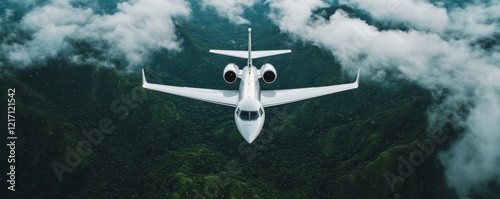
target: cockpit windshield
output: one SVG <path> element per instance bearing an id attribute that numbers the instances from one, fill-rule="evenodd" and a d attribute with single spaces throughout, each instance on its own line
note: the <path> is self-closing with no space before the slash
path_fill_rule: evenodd
<path id="1" fill-rule="evenodd" d="M 260 116 L 259 112 L 257 111 L 247 111 L 241 110 L 239 113 L 239 117 L 243 120 L 251 121 L 252 120 L 257 120 Z"/>

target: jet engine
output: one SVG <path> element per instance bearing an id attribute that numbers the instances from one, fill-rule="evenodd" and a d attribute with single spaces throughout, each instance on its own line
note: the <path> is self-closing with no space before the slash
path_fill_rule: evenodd
<path id="1" fill-rule="evenodd" d="M 268 63 L 267 63 L 263 65 L 260 70 L 261 74 L 261 76 L 264 82 L 270 84 L 268 83 L 272 83 L 276 80 L 277 74 L 275 69 L 274 66 Z"/>
<path id="2" fill-rule="evenodd" d="M 230 83 L 234 83 L 237 80 L 239 69 L 237 65 L 232 63 L 226 66 L 223 73 L 223 77 L 226 82 L 232 84 Z"/>

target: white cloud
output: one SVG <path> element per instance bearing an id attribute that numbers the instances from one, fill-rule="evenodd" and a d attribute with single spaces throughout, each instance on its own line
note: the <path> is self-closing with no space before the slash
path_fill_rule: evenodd
<path id="1" fill-rule="evenodd" d="M 68 1 L 58 0 L 49 5 L 36 9 L 24 16 L 20 24 L 21 29 L 32 33 L 32 39 L 22 44 L 2 45 L 2 49 L 8 53 L 5 53 L 8 60 L 19 67 L 25 67 L 29 66 L 33 63 L 46 60 L 47 58 L 56 57 L 61 51 L 70 47 L 67 38 L 75 34 L 79 27 L 87 23 L 92 20 L 92 10 L 88 9 L 84 10 L 71 7 Z"/>
<path id="2" fill-rule="evenodd" d="M 416 29 L 427 30 L 435 32 L 442 32 L 448 23 L 448 18 L 446 9 L 438 7 L 424 1 L 416 0 L 369 0 L 371 1 L 363 0 L 341 0 L 340 3 L 345 4 L 358 6 L 360 8 L 369 12 L 375 18 L 383 21 L 388 20 L 400 23 L 407 23 L 411 25 Z"/>
<path id="3" fill-rule="evenodd" d="M 496 22 L 500 17 L 500 1 L 496 0 L 481 4 L 469 4 L 460 9 L 460 7 L 449 9 L 444 8 L 442 4 L 437 5 L 421 0 L 374 0 L 370 1 L 362 0 L 341 0 L 340 3 L 357 7 L 370 13 L 376 19 L 380 21 L 390 21 L 410 25 L 410 27 L 417 30 L 428 31 L 445 36 L 457 36 L 454 34 L 462 34 L 458 36 L 472 36 L 479 37 L 491 35 L 498 29 L 498 23 Z"/>
<path id="4" fill-rule="evenodd" d="M 259 1 L 260 0 L 202 0 L 202 6 L 205 8 L 211 8 L 217 11 L 218 14 L 223 17 L 228 19 L 232 22 L 236 24 L 247 24 L 251 22 L 241 16 L 244 14 L 245 9 L 251 9 L 255 3 Z"/>
<path id="5" fill-rule="evenodd" d="M 450 15 L 452 23 L 448 28 L 451 34 L 459 36 L 465 36 L 482 37 L 490 35 L 498 31 L 500 27 L 498 22 L 500 19 L 500 1 L 492 1 L 492 4 L 484 4 L 474 5 L 476 4 L 469 5 L 463 8 L 456 8 L 451 11 Z"/>
<path id="6" fill-rule="evenodd" d="M 125 2 L 117 4 L 118 12 L 110 15 L 103 15 L 97 14 L 90 8 L 73 7 L 68 0 L 52 0 L 49 4 L 37 8 L 26 14 L 20 23 L 19 28 L 23 31 L 32 32 L 32 38 L 22 43 L 14 44 L 4 44 L 2 48 L 9 62 L 18 67 L 28 67 L 32 65 L 63 54 L 69 57 L 76 57 L 68 54 L 73 50 L 69 40 L 85 41 L 91 43 L 95 49 L 101 50 L 107 58 L 125 58 L 129 65 L 134 66 L 142 63 L 151 51 L 160 49 L 179 50 L 179 40 L 175 34 L 175 30 L 172 18 L 189 16 L 190 12 L 188 4 L 183 0 L 138 0 L 131 3 Z"/>
<path id="7" fill-rule="evenodd" d="M 499 92 L 495 90 L 483 88 L 481 95 L 477 101 L 477 105 L 471 112 L 465 122 L 469 129 L 467 133 L 453 145 L 451 149 L 445 153 L 440 154 L 440 158 L 446 168 L 446 172 L 449 185 L 455 188 L 461 197 L 465 198 L 468 194 L 472 187 L 477 191 L 483 191 L 487 188 L 487 184 L 496 180 L 500 179 L 499 162 L 499 149 L 498 144 L 500 141 L 500 137 L 498 134 L 500 127 L 500 106 L 500 102 L 498 98 Z"/>
<path id="8" fill-rule="evenodd" d="M 380 31 L 361 20 L 351 18 L 340 9 L 327 20 L 320 17 L 315 21 L 311 21 L 311 11 L 326 5 L 322 0 L 316 0 L 300 3 L 296 0 L 280 0 L 278 1 L 268 1 L 272 10 L 269 16 L 284 31 L 329 50 L 338 58 L 343 66 L 351 71 L 362 67 L 363 78 L 381 82 L 387 82 L 386 73 L 394 73 L 400 78 L 413 82 L 428 90 L 437 98 L 443 99 L 428 109 L 428 125 L 430 131 L 443 127 L 446 122 L 452 122 L 457 127 L 465 127 L 464 136 L 454 143 L 451 149 L 442 153 L 440 158 L 446 170 L 448 184 L 457 190 L 461 198 L 466 198 L 471 190 L 480 191 L 484 185 L 499 178 L 500 174 L 500 135 L 499 131 L 500 111 L 500 84 L 495 79 L 500 73 L 500 57 L 497 52 L 484 50 L 470 45 L 478 35 L 488 36 L 499 31 L 498 26 L 478 32 L 471 32 L 476 25 L 489 27 L 494 21 L 498 21 L 499 6 L 469 6 L 463 9 L 445 10 L 420 2 L 414 2 L 417 10 L 427 8 L 441 15 L 443 20 L 436 20 L 446 26 L 442 28 L 433 25 L 427 26 L 423 23 L 430 20 L 428 16 L 407 12 L 395 13 L 387 17 L 397 21 L 402 20 L 417 28 L 406 32 L 397 30 Z M 460 17 L 470 10 L 477 23 L 461 23 L 469 18 Z M 382 8 L 365 6 L 377 15 L 384 16 Z M 469 114 L 465 116 L 464 107 L 469 108 Z M 459 27 L 453 25 L 460 23 L 464 25 Z M 450 13 L 447 18 L 445 13 Z M 362 3 L 368 5 L 372 3 Z"/>

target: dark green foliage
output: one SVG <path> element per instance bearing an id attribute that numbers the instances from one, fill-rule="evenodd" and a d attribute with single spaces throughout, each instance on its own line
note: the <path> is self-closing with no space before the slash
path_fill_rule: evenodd
<path id="1" fill-rule="evenodd" d="M 8 195 L 17 198 L 331 198 L 450 198 L 449 189 L 444 185 L 443 171 L 434 153 L 403 182 L 395 185 L 395 192 L 391 191 L 384 176 L 385 172 L 397 173 L 398 156 L 407 157 L 416 148 L 416 142 L 426 138 L 426 110 L 432 101 L 428 93 L 407 82 L 397 82 L 398 87 L 385 87 L 362 79 L 359 89 L 266 110 L 266 123 L 260 136 L 254 143 L 248 144 L 242 139 L 233 122 L 233 109 L 152 91 L 140 89 L 140 72 L 137 67 L 128 74 L 121 69 L 112 69 L 99 66 L 73 66 L 62 59 L 55 59 L 38 68 L 13 72 L 17 77 L 0 78 L 2 98 L 7 86 L 18 89 L 16 97 L 19 116 L 19 158 L 18 180 L 20 192 Z M 200 12 L 194 12 L 191 21 L 177 21 L 177 33 L 182 39 L 182 52 L 154 52 L 150 65 L 146 67 L 146 75 L 151 82 L 164 84 L 225 89 L 237 89 L 237 84 L 227 86 L 222 79 L 222 70 L 227 63 L 234 62 L 242 66 L 245 60 L 208 54 L 209 48 L 228 49 L 246 49 L 246 27 L 213 21 L 217 16 L 212 12 L 200 11 L 195 2 L 191 4 Z M 342 74 L 341 66 L 329 52 L 309 44 L 296 42 L 283 33 L 261 13 L 266 4 L 247 14 L 252 18 L 254 50 L 292 48 L 292 54 L 255 60 L 256 67 L 268 62 L 276 66 L 278 78 L 274 84 L 262 85 L 263 89 L 275 89 L 329 85 L 350 82 L 354 79 Z M 82 132 L 98 128 L 101 119 L 109 119 L 115 128 L 111 133 L 105 134 L 101 144 L 92 148 L 92 152 L 83 158 L 82 163 L 63 175 L 63 182 L 59 182 L 50 165 L 55 161 L 65 164 L 66 146 L 75 147 L 85 138 Z M 74 43 L 80 53 L 86 56 L 95 56 L 95 52 L 86 43 Z M 369 21 L 369 16 L 344 6 L 344 11 Z M 317 11 L 331 14 L 338 6 Z M 481 45 L 489 45 L 494 40 L 484 40 Z M 5 175 L 1 175 L 0 180 L 5 181 Z M 134 99 L 133 94 L 143 96 Z M 4 146 L 1 153 L 8 152 Z"/>

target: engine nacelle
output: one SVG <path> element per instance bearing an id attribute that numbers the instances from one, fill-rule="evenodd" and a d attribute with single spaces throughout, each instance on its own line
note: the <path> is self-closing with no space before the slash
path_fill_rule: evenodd
<path id="1" fill-rule="evenodd" d="M 264 82 L 270 84 L 268 83 L 272 83 L 276 80 L 277 76 L 277 73 L 273 65 L 266 63 L 261 67 L 260 72 L 262 78 Z"/>
<path id="2" fill-rule="evenodd" d="M 232 84 L 230 83 L 234 83 L 237 80 L 239 71 L 239 69 L 237 65 L 233 63 L 231 63 L 226 66 L 223 73 L 223 77 L 226 82 Z"/>

